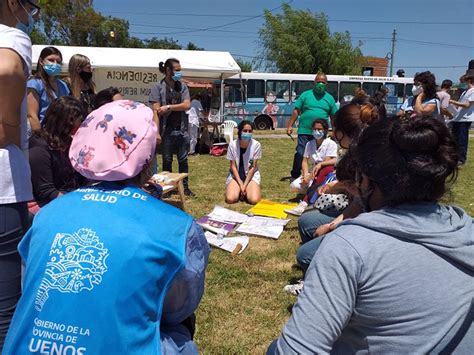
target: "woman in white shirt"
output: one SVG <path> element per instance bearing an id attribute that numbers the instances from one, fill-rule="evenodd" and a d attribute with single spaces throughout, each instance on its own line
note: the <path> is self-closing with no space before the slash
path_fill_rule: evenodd
<path id="1" fill-rule="evenodd" d="M 232 204 L 240 201 L 245 201 L 251 204 L 255 204 L 259 202 L 261 198 L 261 190 L 260 186 L 261 178 L 257 163 L 261 158 L 261 144 L 252 138 L 253 124 L 249 121 L 244 120 L 238 124 L 238 139 L 231 142 L 228 149 L 227 158 L 230 162 L 230 170 L 227 178 L 226 185 L 225 199 L 227 203 Z"/>
<path id="2" fill-rule="evenodd" d="M 199 134 L 200 120 L 202 117 L 203 108 L 201 104 L 201 98 L 199 94 L 196 94 L 191 97 L 191 107 L 188 112 L 190 144 L 189 155 L 197 154 L 195 150 Z"/>
<path id="3" fill-rule="evenodd" d="M 26 93 L 26 81 L 31 69 L 31 41 L 29 37 L 34 24 L 33 16 L 37 14 L 39 8 L 36 0 L 2 1 L 0 3 L 0 147 L 0 352 L 1 354 L 5 338 L 17 302 L 21 292 L 21 264 L 17 246 L 28 226 L 28 216 L 27 201 L 33 198 L 30 174 L 27 156 L 28 143 L 27 138 Z"/>
<path id="4" fill-rule="evenodd" d="M 291 188 L 303 194 L 321 172 L 325 167 L 332 167 L 335 165 L 337 156 L 337 144 L 332 139 L 327 137 L 329 127 L 325 120 L 315 120 L 312 126 L 314 139 L 307 143 L 305 149 L 303 156 L 302 169 L 302 175 L 291 183 Z"/>

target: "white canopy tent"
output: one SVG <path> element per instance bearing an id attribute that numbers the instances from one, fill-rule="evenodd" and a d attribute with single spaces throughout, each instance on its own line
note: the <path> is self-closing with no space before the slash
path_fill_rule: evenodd
<path id="1" fill-rule="evenodd" d="M 63 60 L 63 73 L 66 74 L 69 60 L 74 54 L 81 54 L 87 56 L 91 61 L 94 71 L 94 80 L 99 90 L 112 86 L 118 87 L 126 98 L 146 102 L 152 85 L 163 77 L 158 68 L 158 63 L 169 58 L 175 58 L 180 61 L 184 78 L 193 80 L 219 80 L 241 73 L 239 66 L 229 52 L 152 49 L 93 47 L 54 46 L 62 52 Z M 36 64 L 40 54 L 45 45 L 33 45 L 33 68 L 36 68 Z"/>

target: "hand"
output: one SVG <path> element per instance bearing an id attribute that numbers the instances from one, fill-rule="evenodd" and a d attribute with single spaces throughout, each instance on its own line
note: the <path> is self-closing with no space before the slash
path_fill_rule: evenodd
<path id="1" fill-rule="evenodd" d="M 292 127 L 288 127 L 287 130 L 287 134 L 290 135 L 293 133 L 293 128 Z"/>
<path id="2" fill-rule="evenodd" d="M 321 194 L 329 193 L 330 190 L 332 186 L 329 184 L 325 184 L 327 185 L 320 186 L 318 189 L 318 195 L 323 195 Z"/>
<path id="3" fill-rule="evenodd" d="M 160 134 L 158 133 L 157 132 L 156 140 L 156 144 L 157 146 L 161 144 L 162 140 L 162 138 Z"/>
<path id="4" fill-rule="evenodd" d="M 326 224 L 322 225 L 316 229 L 314 233 L 314 237 L 320 237 L 332 231 L 337 227 L 340 222 L 333 222 Z"/>
<path id="5" fill-rule="evenodd" d="M 171 110 L 170 105 L 163 105 L 165 106 L 160 106 L 157 111 L 158 115 L 161 115 Z"/>
<path id="6" fill-rule="evenodd" d="M 320 171 L 322 167 L 321 163 L 319 163 L 315 165 L 312 172 L 312 176 L 315 177 L 316 177 L 319 172 Z"/>

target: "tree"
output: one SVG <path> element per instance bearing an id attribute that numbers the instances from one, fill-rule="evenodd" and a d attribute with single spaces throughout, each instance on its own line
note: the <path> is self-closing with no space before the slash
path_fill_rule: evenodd
<path id="1" fill-rule="evenodd" d="M 268 10 L 264 11 L 265 25 L 259 30 L 262 62 L 267 69 L 290 73 L 315 73 L 321 71 L 330 74 L 357 74 L 361 72 L 362 54 L 359 46 L 353 47 L 349 32 L 331 34 L 328 24 L 327 17 L 323 14 L 314 13 L 309 10 L 294 10 L 286 3 L 282 8 L 283 13 L 274 15 Z"/>
<path id="2" fill-rule="evenodd" d="M 188 42 L 187 46 L 183 49 L 190 50 L 196 50 L 203 51 L 204 49 L 205 48 L 199 47 L 195 44 L 191 42 Z"/>
<path id="3" fill-rule="evenodd" d="M 243 60 L 239 58 L 235 60 L 239 66 L 240 67 L 242 72 L 250 72 L 253 70 L 253 66 L 252 62 L 248 62 Z"/>
<path id="4" fill-rule="evenodd" d="M 158 39 L 157 37 L 153 37 L 150 39 L 143 40 L 146 48 L 161 49 L 182 49 L 181 45 L 179 45 L 177 40 L 174 40 L 171 38 L 164 37 L 163 39 Z"/>

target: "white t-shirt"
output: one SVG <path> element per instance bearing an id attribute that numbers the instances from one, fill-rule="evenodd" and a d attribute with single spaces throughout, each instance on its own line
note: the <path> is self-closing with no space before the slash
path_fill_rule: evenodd
<path id="1" fill-rule="evenodd" d="M 442 118 L 441 116 L 440 105 L 440 101 L 437 97 L 432 99 L 426 100 L 421 103 L 424 105 L 435 104 L 436 106 L 436 110 L 431 114 L 436 118 Z M 401 111 L 402 110 L 406 112 L 414 112 L 415 101 L 413 96 L 409 96 L 405 101 L 401 107 Z"/>
<path id="2" fill-rule="evenodd" d="M 245 173 L 247 176 L 250 166 L 250 161 L 259 160 L 261 159 L 262 153 L 261 145 L 257 140 L 251 139 L 246 151 L 243 155 L 243 161 L 245 169 Z M 237 170 L 239 170 L 240 162 L 240 150 L 239 139 L 234 140 L 229 144 L 226 158 L 230 161 L 235 161 L 236 163 Z M 260 175 L 259 171 L 258 164 L 252 180 L 255 180 L 259 185 L 260 181 Z M 227 180 L 227 184 L 233 177 L 230 171 Z"/>
<path id="3" fill-rule="evenodd" d="M 188 113 L 188 115 L 189 123 L 196 126 L 199 126 L 199 118 L 202 114 L 203 108 L 200 101 L 195 99 L 191 101 L 191 106 L 187 113 Z"/>
<path id="4" fill-rule="evenodd" d="M 17 146 L 13 144 L 0 148 L 0 204 L 7 204 L 33 200 L 30 170 L 27 155 L 28 149 L 27 126 L 26 91 L 26 84 L 25 86 L 25 96 L 22 103 L 21 112 L 21 149 Z M 15 28 L 0 24 L 0 48 L 10 48 L 22 58 L 25 76 L 26 79 L 30 75 L 32 63 L 32 48 L 30 38 L 23 32 Z"/>
<path id="5" fill-rule="evenodd" d="M 303 156 L 309 159 L 311 166 L 313 166 L 323 161 L 327 157 L 337 157 L 337 144 L 329 137 L 324 140 L 318 148 L 315 139 L 314 139 L 307 143 L 305 149 Z"/>
<path id="6" fill-rule="evenodd" d="M 472 104 L 473 101 L 474 103 L 474 88 L 470 88 L 462 94 L 459 100 L 461 102 L 471 102 L 470 108 L 460 108 L 459 110 L 453 119 L 453 121 L 458 122 L 474 122 L 474 104 Z"/>

